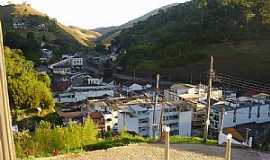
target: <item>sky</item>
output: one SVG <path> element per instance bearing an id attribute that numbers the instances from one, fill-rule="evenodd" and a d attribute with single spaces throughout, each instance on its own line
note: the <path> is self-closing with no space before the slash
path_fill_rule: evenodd
<path id="1" fill-rule="evenodd" d="M 20 3 L 25 2 L 30 3 L 32 7 L 40 11 L 45 13 L 51 17 L 56 18 L 60 22 L 66 25 L 72 25 L 77 26 L 88 29 L 91 29 L 99 27 L 103 27 L 120 25 L 145 14 L 153 10 L 166 5 L 173 3 L 181 3 L 187 0 L 9 0 L 13 3 Z M 6 4 L 8 0 L 0 0 L 0 5 Z"/>

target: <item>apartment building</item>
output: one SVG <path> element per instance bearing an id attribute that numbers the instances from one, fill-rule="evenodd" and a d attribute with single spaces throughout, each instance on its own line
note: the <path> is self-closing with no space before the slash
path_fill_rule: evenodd
<path id="1" fill-rule="evenodd" d="M 171 135 L 180 135 L 191 136 L 191 119 L 192 115 L 190 110 L 182 108 L 178 103 L 172 103 L 166 102 L 164 103 L 159 103 L 156 107 L 154 112 L 154 103 L 144 103 L 130 104 L 119 106 L 120 110 L 118 112 L 118 131 L 124 130 L 132 131 L 140 135 L 145 136 L 152 136 L 154 130 L 156 136 L 160 134 L 160 126 L 165 125 L 171 127 Z M 153 115 L 154 115 L 155 119 L 153 122 Z"/>
<path id="2" fill-rule="evenodd" d="M 210 127 L 214 129 L 218 130 L 221 124 L 222 113 L 223 114 L 224 118 L 223 124 L 223 128 L 227 128 L 234 127 L 238 125 L 246 124 L 251 123 L 261 123 L 270 122 L 270 101 L 269 97 L 264 94 L 259 94 L 252 97 L 245 97 L 233 98 L 225 100 L 224 103 L 218 104 L 213 106 L 211 110 L 211 123 Z M 222 107 L 224 107 L 224 114 L 222 111 Z"/>

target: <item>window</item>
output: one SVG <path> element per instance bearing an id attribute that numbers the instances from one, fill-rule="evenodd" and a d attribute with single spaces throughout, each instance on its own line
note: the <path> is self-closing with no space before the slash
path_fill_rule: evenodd
<path id="1" fill-rule="evenodd" d="M 260 118 L 260 106 L 258 106 L 257 114 L 257 118 Z"/>
<path id="2" fill-rule="evenodd" d="M 236 120 L 236 115 L 237 109 L 234 109 L 233 121 L 235 124 Z"/>
<path id="3" fill-rule="evenodd" d="M 248 118 L 251 119 L 251 117 L 252 107 L 250 105 L 249 110 L 249 114 Z"/>

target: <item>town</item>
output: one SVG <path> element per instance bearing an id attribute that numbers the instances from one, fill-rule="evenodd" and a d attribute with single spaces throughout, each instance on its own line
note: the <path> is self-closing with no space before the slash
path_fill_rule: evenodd
<path id="1" fill-rule="evenodd" d="M 125 0 L 113 1 L 98 0 L 88 1 L 44 1 L 1 0 L 0 5 L 0 160 L 32 159 L 99 160 L 177 160 L 181 159 L 196 160 L 201 159 L 214 160 L 270 160 L 270 60 L 269 48 L 270 36 L 270 1 L 256 0 L 181 0 L 129 1 Z"/>
<path id="2" fill-rule="evenodd" d="M 98 127 L 99 131 L 117 133 L 126 130 L 132 133 L 146 137 L 151 137 L 160 135 L 161 128 L 168 125 L 171 128 L 170 135 L 193 136 L 202 136 L 206 122 L 208 93 L 208 86 L 205 84 L 188 84 L 179 82 L 165 87 L 159 87 L 159 78 L 156 83 L 150 82 L 141 82 L 134 80 L 128 80 L 118 83 L 117 80 L 108 81 L 95 73 L 84 69 L 87 64 L 93 58 L 88 59 L 78 54 L 72 55 L 63 55 L 61 61 L 42 67 L 41 73 L 48 73 L 54 76 L 52 88 L 57 106 L 57 113 L 63 120 L 64 124 L 75 122 L 82 123 L 87 117 L 91 117 Z M 234 139 L 233 143 L 248 146 L 263 144 L 265 135 L 270 128 L 265 126 L 270 123 L 270 95 L 256 91 L 248 90 L 240 94 L 235 90 L 229 90 L 225 87 L 215 87 L 211 89 L 209 127 L 209 136 L 213 139 L 217 139 L 221 145 L 224 141 L 224 137 L 229 133 L 232 134 Z M 51 52 L 46 49 L 41 49 L 45 56 L 41 60 L 50 57 Z M 103 62 L 107 60 L 113 56 L 103 57 Z M 258 131 L 259 126 L 264 130 Z M 95 59 L 102 59 L 96 57 Z M 112 54 L 117 55 L 117 53 Z"/>

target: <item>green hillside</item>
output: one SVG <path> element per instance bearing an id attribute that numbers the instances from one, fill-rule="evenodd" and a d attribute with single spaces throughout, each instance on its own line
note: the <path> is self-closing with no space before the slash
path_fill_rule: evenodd
<path id="1" fill-rule="evenodd" d="M 44 14 L 32 8 L 29 4 L 13 5 L 0 6 L 0 17 L 3 23 L 4 39 L 5 45 L 14 48 L 18 48 L 23 50 L 28 55 L 25 55 L 27 58 L 36 62 L 39 57 L 39 52 L 41 47 L 53 49 L 55 54 L 54 55 L 56 60 L 62 54 L 72 53 L 79 52 L 84 52 L 94 47 L 94 40 L 101 36 L 98 32 L 84 32 L 83 30 L 76 27 L 69 27 L 61 24 L 55 19 L 51 18 Z M 41 44 L 46 45 L 42 47 Z"/>
<path id="2" fill-rule="evenodd" d="M 153 74 L 158 72 L 164 75 L 164 78 L 171 79 L 188 81 L 192 78 L 198 81 L 203 79 L 208 66 L 208 57 L 213 54 L 215 58 L 215 68 L 217 72 L 221 72 L 259 81 L 270 82 L 270 49 L 269 45 L 270 39 L 270 1 L 258 0 L 193 0 L 170 8 L 165 11 L 159 11 L 159 13 L 149 18 L 145 21 L 140 22 L 131 28 L 123 30 L 119 36 L 115 38 L 115 44 L 120 45 L 122 49 L 127 51 L 126 54 L 121 55 L 117 63 L 123 67 L 127 73 L 135 70 L 137 74 Z"/>
<path id="3" fill-rule="evenodd" d="M 98 39 L 104 44 L 110 44 L 112 40 L 120 34 L 121 30 L 133 27 L 136 23 L 147 20 L 150 17 L 159 13 L 160 10 L 166 11 L 168 9 L 172 7 L 177 5 L 179 3 L 173 3 L 154 10 L 147 13 L 135 19 L 131 20 L 130 21 L 119 26 L 103 27 L 94 29 L 94 31 L 95 31 L 102 34 L 102 37 Z"/>

